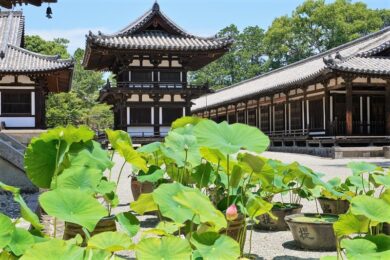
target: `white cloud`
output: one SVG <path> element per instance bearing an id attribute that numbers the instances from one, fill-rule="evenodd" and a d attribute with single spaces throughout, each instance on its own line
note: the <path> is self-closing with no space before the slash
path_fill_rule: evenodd
<path id="1" fill-rule="evenodd" d="M 85 48 L 86 37 L 85 36 L 90 30 L 96 34 L 99 30 L 104 32 L 104 28 L 77 28 L 75 29 L 63 30 L 59 29 L 59 30 L 55 29 L 51 30 L 33 29 L 26 31 L 27 36 L 28 35 L 38 35 L 44 39 L 47 40 L 52 40 L 55 38 L 64 38 L 69 40 L 70 42 L 68 47 L 68 51 L 72 54 L 78 48 Z"/>

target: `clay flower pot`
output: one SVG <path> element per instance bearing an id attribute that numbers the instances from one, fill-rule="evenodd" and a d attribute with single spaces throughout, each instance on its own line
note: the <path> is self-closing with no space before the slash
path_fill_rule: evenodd
<path id="1" fill-rule="evenodd" d="M 301 212 L 303 206 L 300 204 L 282 204 L 287 206 L 289 207 L 274 207 L 271 211 L 271 213 L 278 219 L 274 219 L 268 214 L 264 214 L 257 217 L 258 221 L 259 219 L 259 224 L 255 224 L 255 228 L 263 230 L 278 231 L 284 231 L 288 230 L 288 226 L 286 222 L 285 221 L 285 217 L 290 215 L 297 214 Z"/>
<path id="2" fill-rule="evenodd" d="M 348 200 L 337 200 L 325 198 L 318 198 L 318 200 L 322 209 L 323 213 L 330 214 L 335 214 L 339 215 L 340 214 L 344 214 L 348 211 L 350 204 Z"/>
<path id="3" fill-rule="evenodd" d="M 237 241 L 240 245 L 241 253 L 242 253 L 244 248 L 246 237 L 246 230 L 247 230 L 245 217 L 243 214 L 239 213 L 237 219 L 233 220 L 227 220 L 227 228 L 226 230 L 224 229 L 220 231 L 220 234 L 225 234 Z"/>
<path id="4" fill-rule="evenodd" d="M 303 214 L 296 214 L 285 217 L 285 220 L 289 227 L 292 233 L 293 237 L 295 241 L 301 248 L 309 250 L 324 251 L 335 251 L 337 242 L 333 229 L 333 223 L 338 220 L 338 216 L 333 214 L 320 214 L 321 218 L 317 217 L 320 215 L 313 213 L 305 213 Z"/>
<path id="5" fill-rule="evenodd" d="M 139 196 L 144 193 L 149 193 L 153 192 L 154 188 L 152 183 L 150 182 L 144 182 L 142 183 L 137 180 L 137 178 L 133 177 L 131 181 L 131 188 L 134 201 L 138 200 Z"/>
<path id="6" fill-rule="evenodd" d="M 110 215 L 112 216 L 105 217 L 100 220 L 97 224 L 95 228 L 91 233 L 90 235 L 92 236 L 101 233 L 109 231 L 117 231 L 115 219 L 115 215 Z M 72 223 L 66 222 L 65 223 L 65 227 L 63 239 L 66 240 L 74 238 L 78 234 L 82 236 L 84 240 L 85 238 L 85 234 L 80 225 Z"/>

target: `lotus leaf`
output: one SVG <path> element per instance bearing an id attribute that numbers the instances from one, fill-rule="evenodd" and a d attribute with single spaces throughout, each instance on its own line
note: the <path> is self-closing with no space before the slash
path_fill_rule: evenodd
<path id="1" fill-rule="evenodd" d="M 85 251 L 84 249 L 74 245 L 70 244 L 65 241 L 56 239 L 53 239 L 46 242 L 38 243 L 31 246 L 20 259 L 23 260 L 51 259 L 66 260 L 82 260 L 84 255 Z"/>
<path id="2" fill-rule="evenodd" d="M 198 252 L 204 260 L 224 259 L 228 260 L 229 259 L 238 259 L 240 255 L 240 247 L 238 243 L 230 237 L 213 232 L 206 232 L 201 234 L 194 233 L 191 239 L 191 242 L 196 248 Z"/>
<path id="3" fill-rule="evenodd" d="M 232 170 L 229 182 L 231 188 L 237 188 L 242 180 L 243 173 L 242 168 L 236 165 L 234 165 Z"/>
<path id="4" fill-rule="evenodd" d="M 363 239 L 352 239 L 354 240 L 347 239 L 343 239 L 341 242 L 341 247 L 345 249 L 346 251 L 346 255 L 349 257 L 347 258 L 359 256 L 362 257 L 366 254 L 375 253 L 377 252 L 377 248 L 376 244 L 370 241 Z"/>
<path id="5" fill-rule="evenodd" d="M 210 163 L 208 161 L 207 163 L 203 163 L 194 168 L 196 169 L 195 170 L 193 174 L 191 175 L 192 179 L 194 179 L 196 183 L 198 188 L 208 187 L 213 178 L 213 177 L 212 173 L 213 169 Z"/>
<path id="6" fill-rule="evenodd" d="M 194 127 L 194 133 L 200 146 L 218 150 L 224 154 L 234 154 L 243 149 L 244 150 L 260 153 L 264 152 L 268 147 L 270 143 L 269 138 L 261 132 L 258 128 L 238 123 L 230 125 L 226 122 L 218 124 L 210 120 L 203 120 Z"/>
<path id="7" fill-rule="evenodd" d="M 379 252 L 381 252 L 390 250 L 390 237 L 389 235 L 380 234 L 376 235 L 368 235 L 363 238 L 376 244 L 378 253 Z"/>
<path id="8" fill-rule="evenodd" d="M 32 226 L 38 230 L 40 230 L 44 227 L 43 226 L 40 222 L 38 217 L 28 206 L 25 202 L 22 196 L 18 193 L 17 193 L 15 194 L 14 195 L 14 200 L 18 203 L 20 207 L 21 215 L 26 221 L 30 222 Z"/>
<path id="9" fill-rule="evenodd" d="M 128 133 L 124 131 L 120 130 L 115 130 L 107 129 L 106 132 L 106 134 L 111 145 L 114 150 L 118 149 L 118 144 L 119 142 L 123 142 L 131 146 L 132 146 L 132 142 L 130 137 Z"/>
<path id="10" fill-rule="evenodd" d="M 107 216 L 107 211 L 99 202 L 86 192 L 78 190 L 66 189 L 59 189 L 57 190 L 49 191 L 44 193 L 40 196 L 39 201 L 43 209 L 50 215 L 58 218 L 62 220 L 81 225 L 86 228 L 91 232 L 92 232 L 99 220 L 105 216 Z"/>
<path id="11" fill-rule="evenodd" d="M 270 212 L 273 206 L 272 204 L 262 199 L 261 197 L 257 196 L 250 196 L 247 203 L 246 204 L 246 209 L 250 218 L 254 219 L 255 218 L 260 215 L 262 215 Z"/>
<path id="12" fill-rule="evenodd" d="M 34 237 L 26 230 L 21 228 L 16 228 L 12 234 L 12 238 L 8 246 L 13 253 L 17 256 L 21 256 L 25 251 L 35 243 Z"/>
<path id="13" fill-rule="evenodd" d="M 138 181 L 142 183 L 145 182 L 155 183 L 162 179 L 163 179 L 164 175 L 164 171 L 160 169 L 156 169 L 155 167 L 150 167 L 149 170 L 148 174 L 142 174 L 144 175 L 138 174 L 137 179 Z M 153 169 L 153 172 L 149 171 L 152 169 Z"/>
<path id="14" fill-rule="evenodd" d="M 109 232 L 100 233 L 95 235 L 88 240 L 88 247 L 98 249 L 100 249 L 112 252 L 120 251 L 129 249 L 132 245 L 132 241 L 129 236 L 125 234 L 117 232 L 113 232 L 109 231 Z"/>
<path id="15" fill-rule="evenodd" d="M 333 224 L 333 228 L 335 233 L 337 237 L 341 237 L 350 235 L 355 234 L 364 233 L 368 232 L 369 220 L 367 217 L 363 216 L 359 216 L 354 215 L 351 213 L 346 213 L 348 214 L 343 214 L 339 215 L 339 219 Z"/>
<path id="16" fill-rule="evenodd" d="M 151 193 L 145 193 L 141 194 L 137 200 L 137 201 L 131 203 L 130 206 L 133 211 L 141 215 L 142 215 L 146 212 L 152 212 L 157 210 L 158 208 L 153 198 L 153 194 Z"/>
<path id="17" fill-rule="evenodd" d="M 154 153 L 160 151 L 161 143 L 159 142 L 154 142 L 149 144 L 139 147 L 141 148 L 138 148 L 137 150 L 138 152 L 145 153 Z"/>
<path id="18" fill-rule="evenodd" d="M 199 117 L 195 117 L 185 116 L 187 117 L 182 117 L 176 120 L 172 123 L 172 125 L 171 129 L 173 130 L 179 128 L 184 127 L 188 125 L 195 125 L 202 121 L 202 120 L 206 120 L 204 119 Z"/>
<path id="19" fill-rule="evenodd" d="M 10 218 L 5 215 L 1 213 L 0 214 L 0 249 L 1 249 L 7 245 L 11 240 L 12 238 L 12 233 L 14 232 L 15 228 L 15 227 Z"/>
<path id="20" fill-rule="evenodd" d="M 133 166 L 146 172 L 147 168 L 146 161 L 141 157 L 140 153 L 136 151 L 133 147 L 123 142 L 118 142 L 117 146 L 117 150 L 120 155 L 125 159 L 125 161 Z"/>
<path id="21" fill-rule="evenodd" d="M 390 204 L 385 201 L 385 200 L 372 197 L 365 195 L 360 195 L 352 198 L 351 203 L 351 207 L 350 207 L 352 214 L 357 215 L 362 215 L 368 218 L 373 221 L 382 222 L 390 222 Z"/>
<path id="22" fill-rule="evenodd" d="M 190 245 L 187 240 L 182 239 L 178 237 L 168 236 L 170 237 L 154 238 L 147 238 L 142 240 L 137 244 L 136 249 L 136 255 L 137 259 L 160 259 L 169 260 L 186 259 L 190 259 L 191 253 L 192 251 Z"/>
<path id="23" fill-rule="evenodd" d="M 165 143 L 161 148 L 162 153 L 167 157 L 173 160 L 179 167 L 183 167 L 186 163 L 190 163 L 193 166 L 199 165 L 201 161 L 201 157 L 199 151 L 199 147 L 194 136 L 190 135 L 183 135 L 173 131 L 171 131 L 165 139 Z"/>
<path id="24" fill-rule="evenodd" d="M 66 127 L 58 127 L 41 134 L 39 137 L 32 140 L 33 142 L 36 140 L 42 140 L 45 142 L 49 142 L 55 140 L 63 140 L 68 144 L 76 143 L 81 142 L 86 142 L 93 139 L 94 135 L 95 135 L 93 131 L 86 126 L 75 127 L 70 125 Z"/>
<path id="25" fill-rule="evenodd" d="M 97 188 L 101 181 L 102 175 L 103 175 L 101 170 L 93 168 L 88 168 L 79 166 L 75 166 L 64 170 L 58 178 L 57 183 L 57 188 L 82 190 L 92 194 L 96 192 Z"/>
<path id="26" fill-rule="evenodd" d="M 214 224 L 216 230 L 220 230 L 222 228 L 226 228 L 227 223 L 223 214 L 214 208 L 207 196 L 203 194 L 197 189 L 186 187 L 178 183 L 171 184 L 163 184 L 160 186 L 152 193 L 154 201 L 158 205 L 162 215 L 171 219 L 178 223 L 183 223 L 190 220 L 197 224 L 206 223 Z"/>
<path id="27" fill-rule="evenodd" d="M 122 212 L 116 216 L 116 218 L 118 222 L 121 226 L 127 233 L 128 235 L 132 237 L 136 235 L 138 232 L 140 228 L 140 223 L 138 219 L 130 212 Z"/>
<path id="28" fill-rule="evenodd" d="M 347 165 L 352 171 L 354 176 L 355 175 L 360 175 L 363 173 L 370 173 L 376 170 L 380 170 L 380 168 L 374 164 L 363 162 L 351 162 Z"/>

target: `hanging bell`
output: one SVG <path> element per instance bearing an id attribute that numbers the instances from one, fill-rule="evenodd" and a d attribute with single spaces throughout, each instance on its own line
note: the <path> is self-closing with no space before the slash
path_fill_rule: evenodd
<path id="1" fill-rule="evenodd" d="M 0 59 L 4 59 L 5 57 L 5 52 L 4 51 L 0 51 Z"/>
<path id="2" fill-rule="evenodd" d="M 53 18 L 52 17 L 52 13 L 53 15 L 52 10 L 50 6 L 48 6 L 46 12 L 46 17 L 49 19 Z"/>

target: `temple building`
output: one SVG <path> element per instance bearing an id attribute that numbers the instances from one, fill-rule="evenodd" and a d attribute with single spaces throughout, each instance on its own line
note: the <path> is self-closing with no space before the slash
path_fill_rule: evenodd
<path id="1" fill-rule="evenodd" d="M 73 70 L 73 62 L 70 60 L 63 60 L 56 56 L 49 56 L 36 53 L 24 49 L 24 36 L 25 20 L 21 11 L 6 11 L 0 13 L 0 118 L 1 128 L 14 129 L 42 129 L 46 128 L 45 119 L 45 97 L 50 92 L 55 93 L 69 91 Z"/>
<path id="2" fill-rule="evenodd" d="M 190 115 L 191 100 L 209 92 L 208 86 L 193 86 L 187 83 L 187 72 L 197 70 L 222 56 L 228 49 L 232 42 L 231 39 L 214 37 L 206 38 L 195 36 L 186 32 L 160 11 L 160 6 L 156 2 L 152 8 L 138 19 L 117 33 L 111 34 L 104 34 L 100 32 L 96 35 L 90 32 L 87 36 L 87 44 L 84 65 L 86 69 L 114 72 L 116 84 L 108 83 L 101 91 L 99 100 L 113 106 L 115 129 L 121 129 L 126 131 L 134 138 L 145 141 L 164 136 L 169 131 L 169 127 L 174 120 L 185 115 Z"/>
<path id="3" fill-rule="evenodd" d="M 335 48 L 289 65 L 225 88 L 193 100 L 195 104 L 192 108 L 192 114 L 202 117 L 210 118 L 218 122 L 226 120 L 230 123 L 238 122 L 248 124 L 259 128 L 272 138 L 272 149 L 279 151 L 289 151 L 310 150 L 310 148 L 352 146 L 381 146 L 390 144 L 390 26 L 380 31 L 360 38 Z"/>

